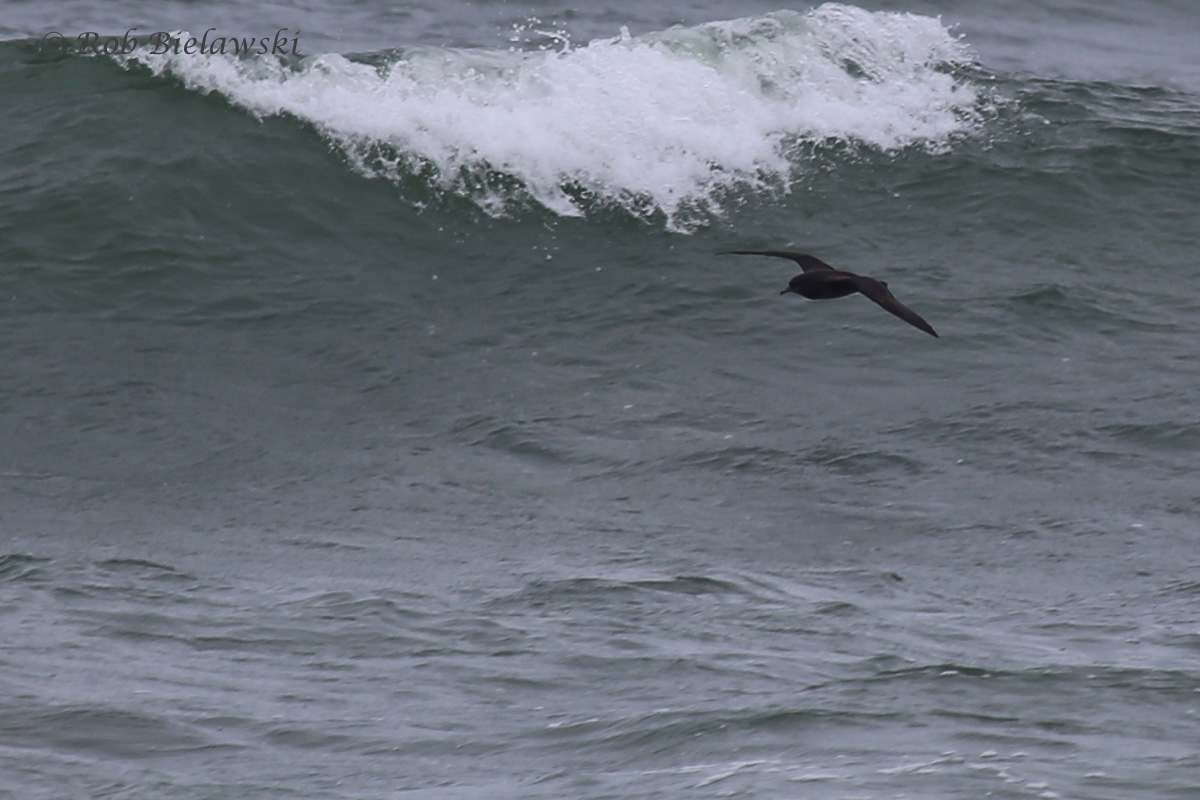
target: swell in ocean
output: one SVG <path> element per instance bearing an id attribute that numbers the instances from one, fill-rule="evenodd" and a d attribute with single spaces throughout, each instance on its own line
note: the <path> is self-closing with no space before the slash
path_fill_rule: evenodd
<path id="1" fill-rule="evenodd" d="M 614 212 L 678 232 L 692 232 L 735 217 L 740 207 L 773 204 L 796 211 L 836 182 L 839 192 L 873 192 L 876 185 L 903 186 L 945 182 L 948 198 L 964 180 L 979 188 L 977 195 L 1005 196 L 1014 177 L 1035 181 L 1046 194 L 1072 192 L 1071 205 L 1086 204 L 1137 185 L 1142 176 L 1163 177 L 1169 192 L 1183 187 L 1172 177 L 1191 169 L 1200 122 L 1200 101 L 1180 90 L 993 75 L 975 61 L 971 48 L 937 18 L 827 4 L 805 13 L 791 11 L 576 44 L 563 36 L 554 47 L 463 48 L 413 47 L 362 55 L 326 54 L 308 57 L 158 54 L 148 46 L 116 59 L 135 81 L 179 86 L 222 100 L 254 118 L 296 121 L 331 144 L 352 172 L 387 181 L 416 210 L 462 200 L 489 216 L 512 218 L 528 214 L 606 219 Z M 121 83 L 106 73 L 113 58 L 66 55 L 86 81 L 76 89 L 63 85 L 64 99 L 90 83 L 102 88 Z M 122 101 L 109 125 L 162 112 Z M 82 113 L 105 116 L 105 109 L 88 97 Z M 32 43 L 19 48 L 44 59 Z"/>
<path id="2" fill-rule="evenodd" d="M 972 52 L 936 18 L 827 4 L 806 13 L 788 11 L 631 37 L 628 33 L 576 47 L 564 37 L 555 49 L 462 49 L 415 47 L 358 57 L 329 54 L 303 59 L 163 54 L 144 48 L 123 59 L 130 68 L 145 68 L 204 93 L 214 92 L 261 118 L 285 114 L 315 127 L 364 174 L 469 198 L 490 214 L 509 214 L 533 203 L 564 217 L 614 205 L 639 218 L 660 220 L 673 229 L 690 229 L 721 214 L 723 205 L 743 192 L 786 193 L 807 170 L 813 146 L 862 148 L 888 153 L 914 148 L 944 152 L 958 139 L 980 134 L 992 111 L 993 95 L 971 76 Z"/>

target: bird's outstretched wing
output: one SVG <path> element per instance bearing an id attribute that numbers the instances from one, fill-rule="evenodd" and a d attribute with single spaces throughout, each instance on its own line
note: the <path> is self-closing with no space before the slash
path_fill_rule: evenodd
<path id="1" fill-rule="evenodd" d="M 717 253 L 720 255 L 729 254 L 759 255 L 783 258 L 791 260 L 798 264 L 804 272 L 829 270 L 833 271 L 832 267 L 814 256 L 790 251 L 764 250 L 740 250 Z"/>
<path id="2" fill-rule="evenodd" d="M 855 276 L 855 281 L 859 292 L 886 310 L 903 320 L 923 331 L 935 337 L 940 338 L 931 325 L 920 316 L 896 299 L 884 283 L 864 276 Z"/>

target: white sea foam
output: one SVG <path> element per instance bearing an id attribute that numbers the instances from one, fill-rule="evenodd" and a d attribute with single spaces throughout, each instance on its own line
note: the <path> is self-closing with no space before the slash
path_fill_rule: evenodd
<path id="1" fill-rule="evenodd" d="M 674 228 L 720 212 L 721 198 L 732 188 L 786 190 L 804 168 L 801 143 L 837 141 L 889 151 L 915 146 L 939 150 L 979 125 L 980 91 L 952 69 L 970 60 L 970 52 L 938 19 L 903 13 L 870 12 L 842 4 L 827 4 L 806 13 L 787 11 L 634 37 L 628 35 L 550 51 L 410 48 L 369 64 L 328 53 L 287 66 L 271 58 L 136 53 L 129 58 L 201 92 L 217 92 L 259 116 L 287 114 L 313 124 L 366 173 L 402 182 L 415 175 L 439 191 L 467 195 L 492 213 L 503 213 L 515 203 L 533 200 L 561 215 L 578 215 L 593 204 L 618 204 L 638 216 L 663 218 Z"/>

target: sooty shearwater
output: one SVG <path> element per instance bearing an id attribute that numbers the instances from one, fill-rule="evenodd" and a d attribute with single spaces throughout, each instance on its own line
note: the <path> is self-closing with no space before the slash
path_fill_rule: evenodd
<path id="1" fill-rule="evenodd" d="M 814 256 L 789 251 L 761 250 L 726 251 L 720 254 L 736 254 L 770 256 L 792 260 L 802 268 L 803 272 L 790 280 L 788 286 L 780 294 L 795 293 L 809 299 L 830 299 L 844 297 L 854 293 L 860 293 L 894 315 L 932 336 L 940 338 L 929 323 L 895 298 L 887 287 L 887 283 L 872 278 L 833 268 Z"/>

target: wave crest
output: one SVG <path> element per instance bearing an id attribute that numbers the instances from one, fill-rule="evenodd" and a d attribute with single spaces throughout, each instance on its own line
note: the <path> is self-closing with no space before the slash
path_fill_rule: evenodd
<path id="1" fill-rule="evenodd" d="M 358 61 L 331 53 L 288 64 L 272 57 L 253 59 L 136 52 L 126 59 L 206 93 L 215 91 L 258 116 L 290 115 L 314 125 L 364 173 L 404 184 L 414 179 L 443 193 L 468 197 L 490 214 L 501 215 L 532 202 L 562 216 L 577 216 L 599 206 L 617 206 L 642 219 L 661 218 L 670 229 L 689 229 L 720 213 L 722 201 L 733 189 L 784 193 L 794 184 L 813 148 L 796 145 L 832 141 L 890 151 L 916 146 L 938 150 L 980 127 L 984 97 L 958 69 L 972 60 L 968 48 L 935 18 L 827 4 L 806 13 L 786 11 L 632 37 L 624 30 L 620 36 L 550 51 L 482 50 L 414 47 Z"/>

